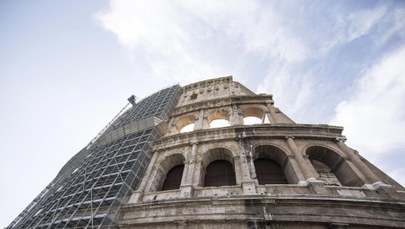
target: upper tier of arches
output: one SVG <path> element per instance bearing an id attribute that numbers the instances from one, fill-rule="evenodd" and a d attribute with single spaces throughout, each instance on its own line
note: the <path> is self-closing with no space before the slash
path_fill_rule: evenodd
<path id="1" fill-rule="evenodd" d="M 224 106 L 226 107 L 198 110 L 194 111 L 174 117 L 169 124 L 170 129 L 169 133 L 173 134 L 191 132 L 195 130 L 215 128 L 225 127 L 239 125 L 246 125 L 269 124 L 274 123 L 270 109 L 279 110 L 274 107 L 270 108 L 264 105 L 242 105 L 238 106 L 234 105 L 232 106 Z M 283 121 L 279 122 L 283 124 Z"/>

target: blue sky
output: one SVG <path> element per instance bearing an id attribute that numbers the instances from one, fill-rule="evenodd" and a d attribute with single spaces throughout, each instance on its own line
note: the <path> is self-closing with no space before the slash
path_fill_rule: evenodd
<path id="1" fill-rule="evenodd" d="M 145 4 L 138 1 L 40 1 L 5 0 L 0 2 L 0 152 L 1 156 L 0 167 L 0 227 L 5 226 L 50 182 L 66 161 L 88 143 L 126 103 L 126 98 L 133 94 L 142 98 L 164 87 L 179 83 L 183 85 L 199 80 L 228 75 L 257 92 L 274 94 L 275 104 L 298 123 L 324 123 L 344 126 L 349 145 L 405 186 L 405 108 L 405 1 L 263 1 L 247 0 L 203 1 L 174 1 L 152 0 Z"/>

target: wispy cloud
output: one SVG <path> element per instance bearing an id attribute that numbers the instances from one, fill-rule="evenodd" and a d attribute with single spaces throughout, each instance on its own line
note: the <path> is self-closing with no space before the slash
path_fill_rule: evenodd
<path id="1" fill-rule="evenodd" d="M 116 34 L 121 44 L 130 49 L 131 52 L 139 52 L 136 54 L 146 61 L 150 70 L 147 75 L 164 81 L 171 82 L 175 81 L 185 83 L 204 77 L 208 74 L 216 72 L 215 65 L 210 65 L 200 58 L 200 51 L 195 49 L 195 43 L 192 38 L 194 34 L 192 26 L 189 21 L 194 19 L 183 12 L 185 10 L 179 2 L 171 2 L 156 0 L 143 4 L 132 1 L 110 1 L 110 8 L 98 15 L 98 18 L 106 29 Z M 135 58 L 135 65 L 137 61 Z"/>
<path id="2" fill-rule="evenodd" d="M 355 39 L 368 34 L 372 28 L 381 22 L 382 17 L 386 14 L 388 8 L 384 5 L 378 5 L 373 8 L 369 9 L 365 9 L 353 12 L 347 15 L 337 14 L 333 15 L 335 23 L 330 32 L 331 38 L 322 42 L 322 46 L 319 53 L 323 55 L 327 53 L 336 46 L 344 44 L 352 41 Z"/>
<path id="3" fill-rule="evenodd" d="M 230 74 L 230 70 L 237 69 L 238 59 L 250 54 L 262 56 L 262 58 L 276 58 L 290 62 L 300 61 L 306 58 L 309 52 L 307 46 L 303 43 L 291 28 L 284 26 L 283 19 L 271 5 L 265 6 L 258 1 L 239 0 L 235 1 L 173 1 L 169 2 L 160 0 L 149 1 L 146 5 L 131 1 L 120 1 L 112 0 L 108 9 L 98 14 L 97 18 L 102 24 L 104 28 L 116 34 L 121 44 L 135 52 L 141 52 L 150 68 L 150 75 L 167 81 L 174 80 L 185 83 L 204 78 L 210 75 Z M 235 59 L 229 63 L 217 62 L 217 59 Z"/>
<path id="4" fill-rule="evenodd" d="M 303 22 L 292 21 L 285 18 L 291 12 L 291 6 L 277 8 L 278 16 L 276 21 L 282 21 L 282 31 L 288 31 L 279 38 L 285 42 L 280 46 L 288 54 L 290 50 L 299 53 L 298 58 L 281 58 L 277 55 L 270 56 L 268 70 L 258 90 L 263 91 L 270 91 L 274 93 L 288 114 L 301 120 L 316 120 L 316 118 L 328 116 L 328 112 L 322 106 L 330 106 L 338 102 L 338 98 L 343 96 L 352 81 L 361 75 L 361 71 L 376 61 L 372 55 L 377 54 L 381 55 L 383 48 L 394 36 L 398 36 L 400 30 L 404 28 L 405 22 L 398 16 L 405 13 L 403 8 L 396 9 L 388 4 L 374 4 L 358 10 L 342 11 L 343 6 L 335 5 L 325 9 L 325 5 L 309 4 L 298 6 L 302 10 L 294 11 L 296 18 L 300 18 Z M 359 41 L 370 50 L 370 56 L 364 56 L 367 52 L 360 45 L 356 45 L 357 50 L 351 47 Z M 313 15 L 321 15 L 320 8 L 325 11 L 321 20 Z M 318 113 L 309 112 L 308 108 L 316 105 L 318 109 L 312 109 Z M 271 26 L 266 31 L 271 31 Z M 351 71 L 343 71 L 351 68 Z M 294 40 L 289 37 L 296 37 Z M 344 54 L 348 56 L 338 56 Z M 317 104 L 312 103 L 315 100 Z"/>
<path id="5" fill-rule="evenodd" d="M 405 136 L 405 118 L 403 114 L 403 104 L 405 104 L 405 65 L 403 64 L 405 59 L 405 46 L 402 46 L 400 49 L 384 57 L 380 62 L 376 64 L 367 71 L 365 73 L 357 83 L 356 92 L 353 97 L 341 102 L 337 107 L 335 116 L 331 122 L 346 127 L 345 132 L 354 146 L 365 154 L 372 156 L 405 147 L 403 136 Z"/>
<path id="6" fill-rule="evenodd" d="M 277 64 L 272 64 L 263 82 L 258 88 L 258 92 L 267 92 L 271 91 L 275 95 L 276 105 L 281 104 L 288 112 L 288 114 L 294 115 L 298 114 L 305 105 L 314 92 L 312 90 L 314 81 L 311 77 L 311 75 L 307 75 L 304 73 L 298 73 L 295 69 L 290 62 L 282 61 L 277 61 Z"/>
<path id="7" fill-rule="evenodd" d="M 402 19 L 405 18 L 405 12 L 404 8 L 395 8 L 395 9 L 385 14 L 382 20 L 381 26 L 379 26 L 378 31 L 374 37 L 374 41 L 379 44 L 383 44 L 387 42 L 391 37 L 405 37 L 405 20 Z"/>
<path id="8" fill-rule="evenodd" d="M 380 19 L 383 17 L 387 10 L 385 5 L 380 5 L 373 8 L 364 10 L 361 10 L 351 14 L 348 16 L 347 21 L 348 27 L 346 33 L 346 37 L 345 42 L 350 41 L 366 34 L 370 31 L 370 29 L 380 22 Z"/>

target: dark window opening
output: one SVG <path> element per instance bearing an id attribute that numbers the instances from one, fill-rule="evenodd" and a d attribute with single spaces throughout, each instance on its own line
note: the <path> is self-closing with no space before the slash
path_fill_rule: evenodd
<path id="1" fill-rule="evenodd" d="M 204 182 L 204 186 L 208 187 L 211 186 L 221 186 L 236 185 L 236 180 L 234 171 L 233 167 L 231 163 L 225 160 L 218 160 L 211 163 L 207 166 L 206 171 Z"/>
<path id="2" fill-rule="evenodd" d="M 173 167 L 167 174 L 162 189 L 162 191 L 169 190 L 179 189 L 180 187 L 182 177 L 184 168 L 184 164 Z"/>
<path id="3" fill-rule="evenodd" d="M 192 100 L 198 99 L 197 98 L 198 95 L 196 94 L 192 94 L 190 98 Z"/>
<path id="4" fill-rule="evenodd" d="M 288 182 L 282 169 L 280 165 L 276 162 L 272 160 L 263 158 L 261 158 L 254 161 L 255 168 L 258 181 L 260 185 L 267 184 L 288 184 Z"/>

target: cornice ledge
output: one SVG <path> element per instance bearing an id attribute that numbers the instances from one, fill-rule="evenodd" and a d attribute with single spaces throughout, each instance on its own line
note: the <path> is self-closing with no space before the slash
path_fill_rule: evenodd
<path id="1" fill-rule="evenodd" d="M 275 138 L 281 138 L 283 139 L 287 136 L 293 136 L 296 138 L 304 138 L 334 140 L 338 137 L 343 137 L 341 134 L 343 129 L 342 127 L 321 125 L 303 124 L 279 124 L 277 125 L 267 124 L 259 125 L 241 126 L 243 125 L 218 128 L 197 130 L 190 132 L 177 134 L 163 137 L 154 141 L 154 149 L 177 147 L 182 145 L 186 145 L 190 143 L 190 140 L 196 139 L 200 139 L 199 142 L 202 143 L 208 141 L 222 141 L 236 138 L 237 135 L 243 138 L 266 138 L 270 137 Z M 212 138 L 209 136 L 219 136 L 222 138 Z"/>
<path id="2" fill-rule="evenodd" d="M 204 107 L 212 108 L 230 104 L 234 103 L 251 102 L 252 99 L 263 100 L 263 102 L 270 101 L 268 100 L 272 101 L 272 95 L 266 95 L 268 94 L 264 95 L 232 95 L 228 97 L 218 98 L 202 101 L 197 102 L 181 106 L 176 108 L 172 112 L 172 116 L 180 115 L 189 111 L 190 110 L 198 110 Z M 207 106 L 207 104 L 218 104 L 218 106 Z"/>
<path id="3" fill-rule="evenodd" d="M 302 130 L 300 129 L 307 130 L 324 130 L 328 132 L 338 133 L 341 134 L 343 130 L 343 127 L 339 126 L 335 126 L 323 124 L 264 124 L 260 125 L 251 125 L 241 126 L 235 127 L 235 129 L 242 130 L 244 129 L 249 130 L 253 128 L 257 129 L 270 128 L 276 130 L 284 130 L 282 129 L 289 130 L 293 129 Z"/>

